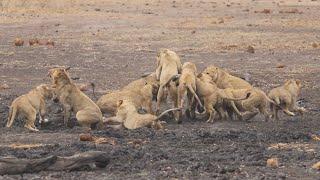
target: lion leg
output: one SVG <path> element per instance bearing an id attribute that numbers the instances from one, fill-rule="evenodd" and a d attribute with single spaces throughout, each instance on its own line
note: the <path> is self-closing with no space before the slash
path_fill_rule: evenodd
<path id="1" fill-rule="evenodd" d="M 41 124 L 43 122 L 48 122 L 48 119 L 45 119 L 46 110 L 45 101 L 43 100 L 41 100 L 40 103 L 39 118 L 39 123 Z"/>
<path id="2" fill-rule="evenodd" d="M 192 93 L 187 93 L 188 101 L 188 110 L 187 108 L 186 115 L 189 117 L 187 118 L 193 119 L 195 118 L 195 114 L 196 104 L 195 99 Z"/>
<path id="3" fill-rule="evenodd" d="M 231 101 L 230 103 L 232 108 L 239 119 L 240 120 L 242 121 L 243 120 L 242 113 L 240 113 L 240 112 L 236 106 L 234 101 Z"/>
<path id="4" fill-rule="evenodd" d="M 285 107 L 283 110 L 283 113 L 284 111 L 287 115 L 291 116 L 295 116 L 296 115 L 287 108 L 289 107 Z"/>
<path id="5" fill-rule="evenodd" d="M 161 103 L 163 99 L 164 91 L 164 87 L 160 85 L 157 96 L 156 110 L 156 114 L 159 114 L 160 110 Z"/>
<path id="6" fill-rule="evenodd" d="M 170 86 L 169 93 L 170 93 L 170 97 L 173 103 L 173 108 L 178 108 L 178 98 L 177 87 L 175 86 Z M 175 120 L 179 123 L 181 122 L 181 119 L 178 119 L 179 115 L 180 112 L 176 111 L 177 112 L 173 112 Z"/>
<path id="7" fill-rule="evenodd" d="M 270 105 L 270 109 L 272 113 L 271 116 L 273 119 L 278 120 L 279 120 L 278 113 L 278 107 L 275 107 L 277 106 L 271 103 Z"/>
<path id="8" fill-rule="evenodd" d="M 113 128 L 111 129 L 119 130 L 124 128 L 125 127 L 121 124 L 117 125 L 109 125 L 109 127 Z"/>
<path id="9" fill-rule="evenodd" d="M 260 106 L 259 108 L 259 112 L 264 115 L 265 119 L 265 121 L 268 121 L 269 119 L 269 115 L 267 111 L 265 106 Z"/>
<path id="10" fill-rule="evenodd" d="M 152 98 L 151 98 L 147 100 L 146 101 L 145 105 L 146 104 L 145 106 L 148 113 L 153 114 L 154 114 L 154 112 L 152 108 Z"/>
<path id="11" fill-rule="evenodd" d="M 224 120 L 228 119 L 227 118 L 227 115 L 223 108 L 222 107 L 218 107 L 217 111 L 218 111 L 219 114 L 221 119 Z"/>
<path id="12" fill-rule="evenodd" d="M 64 124 L 67 128 L 68 127 L 68 123 L 71 115 L 71 106 L 68 104 L 64 104 Z"/>
<path id="13" fill-rule="evenodd" d="M 279 120 L 279 115 L 278 114 L 279 108 L 275 107 L 274 111 L 275 115 L 275 120 L 279 121 L 277 120 Z"/>
<path id="14" fill-rule="evenodd" d="M 91 129 L 91 125 L 94 124 L 99 123 L 97 122 L 101 121 L 100 117 L 98 116 L 96 112 L 91 110 L 92 109 L 87 109 L 79 111 L 76 113 L 76 117 L 79 123 L 83 128 L 87 129 Z"/>
<path id="15" fill-rule="evenodd" d="M 213 107 L 212 103 L 208 102 L 210 101 L 205 100 L 204 103 L 205 109 L 208 114 L 209 114 L 209 118 L 207 120 L 208 123 L 213 122 L 214 118 L 216 114 L 216 112 L 214 108 Z"/>
<path id="16" fill-rule="evenodd" d="M 186 90 L 184 87 L 179 86 L 178 90 L 177 99 L 177 104 L 179 108 L 184 109 L 185 100 L 185 96 Z M 182 110 L 177 113 L 177 117 L 176 117 L 178 120 L 179 121 L 181 120 L 183 111 Z"/>
<path id="17" fill-rule="evenodd" d="M 29 108 L 25 110 L 26 118 L 27 119 L 24 127 L 32 131 L 36 131 L 35 132 L 39 131 L 35 126 L 36 117 L 37 111 L 32 107 Z"/>
<path id="18" fill-rule="evenodd" d="M 106 119 L 102 122 L 105 123 L 123 123 L 123 120 L 121 119 L 117 116 L 112 116 L 114 117 L 104 118 Z"/>

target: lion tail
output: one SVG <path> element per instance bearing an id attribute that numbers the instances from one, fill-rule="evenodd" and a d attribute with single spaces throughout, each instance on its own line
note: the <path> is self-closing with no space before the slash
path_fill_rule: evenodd
<path id="1" fill-rule="evenodd" d="M 11 127 L 13 123 L 16 116 L 17 111 L 17 107 L 14 105 L 12 106 L 11 106 L 9 110 L 9 114 L 7 123 L 6 127 Z"/>

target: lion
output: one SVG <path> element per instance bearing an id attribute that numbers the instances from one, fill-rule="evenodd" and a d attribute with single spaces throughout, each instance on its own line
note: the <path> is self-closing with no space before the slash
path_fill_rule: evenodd
<path id="1" fill-rule="evenodd" d="M 81 126 L 87 129 L 91 129 L 92 125 L 98 125 L 98 127 L 103 127 L 103 117 L 101 112 L 98 106 L 86 95 L 81 91 L 79 89 L 71 80 L 67 72 L 71 68 L 54 68 L 50 69 L 48 75 L 52 78 L 53 84 L 54 90 L 55 88 L 55 93 L 62 104 L 64 108 L 64 124 L 68 127 L 68 122 L 72 112 L 76 113 L 76 117 L 78 121 Z"/>
<path id="2" fill-rule="evenodd" d="M 176 82 L 170 81 L 171 78 L 176 75 L 180 74 L 182 69 L 182 65 L 179 56 L 174 52 L 170 50 L 166 49 L 159 51 L 157 58 L 156 78 L 159 82 L 159 88 L 157 96 L 157 102 L 156 111 L 158 115 L 159 113 L 161 102 L 165 99 L 166 95 L 166 91 L 168 88 L 168 91 L 174 106 L 176 108 L 178 107 L 177 96 L 177 87 Z"/>
<path id="3" fill-rule="evenodd" d="M 194 97 L 202 108 L 203 106 L 197 94 L 196 93 L 196 83 L 197 69 L 195 64 L 190 62 L 183 63 L 181 76 L 179 77 L 178 94 L 178 105 L 182 110 L 184 105 L 185 99 L 186 94 L 188 98 L 187 113 L 185 113 L 193 118 L 195 117 L 194 110 L 195 112 L 195 106 L 193 106 L 194 102 Z M 177 118 L 178 121 L 182 121 L 180 119 L 182 115 L 182 111 L 181 111 L 177 114 L 179 114 Z"/>
<path id="4" fill-rule="evenodd" d="M 164 111 L 163 113 L 158 116 L 157 116 L 150 114 L 140 114 L 138 113 L 135 105 L 129 100 L 119 100 L 117 104 L 117 111 L 116 116 L 105 118 L 104 123 L 111 124 L 116 123 L 121 125 L 110 125 L 111 127 L 119 129 L 120 128 L 124 127 L 128 129 L 135 129 L 143 127 L 147 127 L 157 129 L 163 129 L 162 125 L 159 121 L 160 118 L 167 113 L 172 111 L 176 111 L 180 110 L 179 108 L 175 108 Z"/>
<path id="5" fill-rule="evenodd" d="M 252 118 L 259 112 L 263 115 L 264 115 L 266 121 L 268 121 L 269 117 L 269 113 L 267 111 L 268 104 L 271 103 L 275 104 L 275 102 L 270 99 L 261 89 L 253 87 L 251 84 L 240 78 L 231 75 L 222 69 L 214 66 L 209 66 L 202 72 L 205 74 L 209 75 L 219 88 L 226 89 L 224 88 L 243 89 L 251 89 L 251 95 L 249 98 L 242 101 L 235 102 L 235 103 L 237 107 L 240 111 L 247 112 L 242 116 L 247 116 L 247 120 L 251 119 Z M 232 117 L 231 111 L 228 111 L 230 116 Z M 243 117 L 239 116 L 237 116 L 241 119 Z"/>
<path id="6" fill-rule="evenodd" d="M 146 110 L 149 113 L 153 114 L 152 103 L 153 97 L 156 93 L 157 91 L 157 87 L 158 86 L 149 84 L 146 82 L 144 82 L 144 85 L 137 84 L 136 86 L 128 87 L 123 88 L 125 89 L 113 91 L 104 95 L 100 98 L 98 99 L 97 104 L 103 113 L 108 113 L 112 115 L 115 115 L 117 107 L 117 102 L 122 99 L 124 99 L 131 100 L 137 109 L 142 108 Z"/>
<path id="7" fill-rule="evenodd" d="M 286 114 L 290 116 L 294 116 L 295 115 L 292 111 L 300 113 L 302 116 L 306 109 L 302 107 L 298 107 L 296 103 L 301 90 L 302 84 L 300 80 L 291 79 L 286 81 L 284 85 L 277 87 L 273 89 L 268 93 L 268 97 L 273 100 L 276 104 L 277 105 L 271 104 L 270 103 L 270 108 L 272 112 L 272 117 L 276 119 L 277 120 L 279 120 L 278 113 L 278 111 L 282 109 Z"/>
<path id="8" fill-rule="evenodd" d="M 41 84 L 31 91 L 24 95 L 22 95 L 15 99 L 12 103 L 9 110 L 9 115 L 6 127 L 11 127 L 13 123 L 16 116 L 17 115 L 22 115 L 27 119 L 25 124 L 24 127 L 32 131 L 39 131 L 35 126 L 36 116 L 38 112 L 39 114 L 39 123 L 45 122 L 49 120 L 44 118 L 46 113 L 46 109 L 45 100 L 48 99 L 52 99 L 54 96 L 54 90 L 50 86 L 45 84 Z"/>
<path id="9" fill-rule="evenodd" d="M 212 78 L 213 82 L 215 82 L 218 87 L 223 89 L 225 88 L 244 89 L 253 88 L 251 84 L 244 80 L 235 76 L 233 76 L 224 70 L 220 68 L 213 66 L 208 66 L 203 72 L 203 74 L 207 74 L 208 75 Z"/>
<path id="10" fill-rule="evenodd" d="M 209 114 L 209 118 L 208 118 L 207 122 L 213 122 L 214 119 L 216 114 L 216 111 L 218 111 L 220 116 L 222 119 L 226 119 L 226 114 L 224 110 L 224 102 L 226 101 L 230 101 L 235 112 L 237 112 L 240 114 L 239 110 L 237 108 L 233 102 L 233 101 L 237 101 L 247 99 L 250 95 L 250 89 L 243 89 L 246 90 L 246 94 L 240 97 L 233 97 L 234 94 L 238 93 L 238 91 L 239 90 L 230 88 L 222 89 L 218 88 L 217 86 L 212 80 L 210 76 L 206 74 L 201 73 L 197 75 L 196 88 L 197 86 L 197 93 L 202 100 L 203 100 L 204 104 L 205 111 L 202 114 L 206 113 Z"/>

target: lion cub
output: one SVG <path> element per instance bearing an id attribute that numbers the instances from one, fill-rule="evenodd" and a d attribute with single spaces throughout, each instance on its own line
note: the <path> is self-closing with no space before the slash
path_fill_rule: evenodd
<path id="1" fill-rule="evenodd" d="M 175 108 L 178 107 L 177 100 L 177 90 L 176 83 L 172 81 L 171 82 L 172 77 L 177 75 L 181 73 L 182 64 L 181 63 L 179 56 L 174 52 L 167 49 L 164 49 L 159 51 L 157 58 L 156 78 L 159 82 L 159 88 L 157 96 L 157 101 L 156 112 L 159 113 L 160 107 L 162 100 L 165 99 L 166 88 L 168 91 Z"/>
<path id="2" fill-rule="evenodd" d="M 197 77 L 196 85 L 197 87 L 197 93 L 204 102 L 205 113 L 208 113 L 209 115 L 207 122 L 213 122 L 214 119 L 216 114 L 216 111 L 218 111 L 221 118 L 224 119 L 226 118 L 226 114 L 224 110 L 224 104 L 223 106 L 224 101 L 230 101 L 235 112 L 240 113 L 233 101 L 237 101 L 247 99 L 250 95 L 249 89 L 245 89 L 246 93 L 244 96 L 238 98 L 234 98 L 233 95 L 238 93 L 238 91 L 239 90 L 230 88 L 222 89 L 218 88 L 217 86 L 212 80 L 210 76 L 206 74 L 200 73 Z"/>
<path id="3" fill-rule="evenodd" d="M 292 116 L 296 115 L 290 111 L 300 112 L 298 113 L 303 114 L 306 110 L 302 107 L 298 107 L 296 104 L 298 96 L 299 96 L 302 85 L 300 80 L 298 80 L 290 79 L 285 82 L 285 84 L 279 87 L 273 89 L 269 92 L 268 97 L 273 100 L 276 104 L 277 105 L 271 104 L 270 107 L 272 111 L 272 117 L 276 119 L 277 120 L 279 120 L 278 114 L 278 110 L 282 110 L 287 114 L 291 116 Z"/>
<path id="4" fill-rule="evenodd" d="M 30 92 L 15 99 L 10 106 L 9 115 L 6 127 L 11 127 L 17 114 L 23 115 L 26 119 L 27 119 L 24 127 L 32 131 L 39 131 L 35 126 L 35 122 L 37 113 L 38 113 L 40 114 L 40 118 L 39 122 L 42 123 L 43 121 L 47 121 L 47 119 L 44 119 L 45 113 L 46 113 L 46 109 L 45 100 L 53 98 L 53 89 L 49 86 L 45 84 L 41 84 L 34 89 L 30 91 Z"/>
<path id="5" fill-rule="evenodd" d="M 87 96 L 81 91 L 79 89 L 71 80 L 67 72 L 68 68 L 54 68 L 49 70 L 49 75 L 53 81 L 53 86 L 55 90 L 55 94 L 56 94 L 59 100 L 63 105 L 64 109 L 64 123 L 67 127 L 72 110 L 75 114 L 76 112 L 76 117 L 78 121 L 81 126 L 86 128 L 91 129 L 91 126 L 95 124 L 99 125 L 99 127 L 103 127 L 103 121 L 102 123 L 103 118 L 102 114 L 98 106 Z"/>
<path id="6" fill-rule="evenodd" d="M 184 104 L 185 100 L 185 96 L 187 95 L 188 99 L 187 109 L 189 113 L 187 113 L 187 115 L 189 114 L 193 119 L 195 115 L 191 112 L 194 112 L 195 107 L 193 106 L 194 102 L 194 97 L 202 108 L 203 106 L 197 94 L 196 93 L 196 83 L 197 69 L 195 64 L 190 62 L 185 62 L 182 67 L 182 71 L 181 75 L 179 79 L 178 92 L 178 104 L 179 108 L 183 109 Z M 180 111 L 179 116 L 178 118 L 177 116 L 177 120 L 180 121 L 182 115 L 182 111 Z"/>
<path id="7" fill-rule="evenodd" d="M 247 99 L 240 101 L 235 102 L 235 103 L 237 107 L 240 111 L 245 112 L 244 116 L 247 116 L 246 120 L 248 120 L 252 118 L 257 114 L 260 112 L 264 116 L 266 121 L 269 119 L 269 115 L 267 111 L 268 104 L 271 103 L 275 104 L 274 103 L 261 89 L 257 88 L 254 87 L 244 80 L 240 78 L 233 76 L 222 69 L 214 66 L 210 66 L 205 69 L 203 73 L 209 75 L 219 88 L 226 89 L 224 88 L 243 89 L 251 89 L 251 96 Z M 237 112 L 236 113 L 241 120 L 241 116 L 239 116 Z M 233 112 L 229 115 L 232 116 Z"/>
<path id="8" fill-rule="evenodd" d="M 176 111 L 180 108 L 176 108 L 167 110 L 157 117 L 157 116 L 150 114 L 139 114 L 134 104 L 129 100 L 119 100 L 117 104 L 117 112 L 116 116 L 111 117 L 104 120 L 104 123 L 120 123 L 120 127 L 118 125 L 117 128 L 118 128 L 124 127 L 128 129 L 135 129 L 143 127 L 148 127 L 156 129 L 163 129 L 163 127 L 159 121 L 160 118 L 167 113 L 172 111 Z"/>

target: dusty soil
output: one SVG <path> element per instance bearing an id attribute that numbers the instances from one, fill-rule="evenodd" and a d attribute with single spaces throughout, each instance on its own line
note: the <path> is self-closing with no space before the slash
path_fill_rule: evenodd
<path id="1" fill-rule="evenodd" d="M 165 1 L 148 0 L 111 1 L 49 1 L 45 4 L 37 0 L 23 1 L 3 0 L 0 4 L 0 83 L 9 85 L 10 89 L 0 90 L 0 131 L 1 135 L 0 148 L 0 156 L 11 155 L 22 158 L 36 158 L 51 155 L 71 155 L 77 152 L 92 150 L 99 150 L 109 152 L 112 159 L 106 169 L 88 172 L 45 172 L 12 176 L 0 176 L 0 179 L 35 179 L 39 178 L 66 179 L 136 178 L 143 179 L 155 178 L 248 179 L 319 179 L 319 171 L 311 169 L 312 165 L 320 160 L 320 143 L 310 136 L 315 135 L 320 136 L 320 86 L 320 0 L 273 1 L 243 0 L 187 1 L 183 0 Z M 31 133 L 23 129 L 23 120 L 17 120 L 12 129 L 5 128 L 9 105 L 13 99 L 41 83 L 50 83 L 46 75 L 49 68 L 56 65 L 72 66 L 71 76 L 77 78 L 76 83 L 94 82 L 100 91 L 120 88 L 144 73 L 155 70 L 155 56 L 159 48 L 168 48 L 177 52 L 183 61 L 191 61 L 197 64 L 199 71 L 211 64 L 226 68 L 231 72 L 241 75 L 249 74 L 251 83 L 267 91 L 289 78 L 298 78 L 304 81 L 304 86 L 299 103 L 310 111 L 304 116 L 289 117 L 282 115 L 280 121 L 265 122 L 259 115 L 249 122 L 229 121 L 218 121 L 210 125 L 201 120 L 186 120 L 179 125 L 169 121 L 164 132 L 145 128 L 132 131 L 125 130 L 117 131 L 110 129 L 92 132 L 97 136 L 115 138 L 117 145 L 102 144 L 96 145 L 92 143 L 79 141 L 80 130 L 76 125 L 73 129 L 63 127 L 61 110 L 58 104 L 49 103 L 48 112 L 50 122 L 42 127 L 40 133 Z M 56 46 L 29 46 L 28 39 L 36 37 L 42 39 L 53 39 Z M 47 144 L 44 146 L 27 149 L 15 149 L 7 146 L 16 143 Z M 267 158 L 275 157 L 279 159 L 280 166 L 275 169 L 266 166 Z M 12 42 L 18 36 L 25 40 L 24 46 L 15 47 Z M 247 52 L 248 46 L 254 47 L 254 53 Z M 92 91 L 87 93 L 92 99 Z"/>

